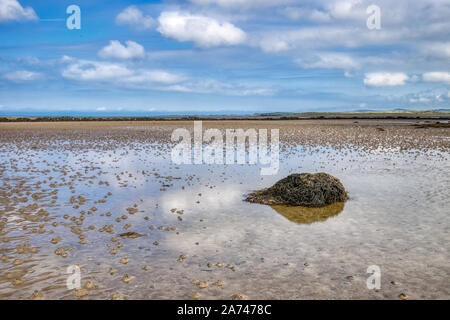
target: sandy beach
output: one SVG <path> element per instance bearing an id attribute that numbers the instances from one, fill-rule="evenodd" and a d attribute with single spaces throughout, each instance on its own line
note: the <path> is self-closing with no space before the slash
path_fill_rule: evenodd
<path id="1" fill-rule="evenodd" d="M 258 165 L 174 164 L 171 160 L 171 133 L 177 128 L 193 129 L 193 121 L 18 122 L 0 123 L 0 299 L 229 299 L 239 294 L 251 299 L 398 299 L 402 294 L 411 299 L 450 299 L 449 243 L 450 130 L 447 121 L 413 119 L 389 120 L 360 119 L 324 120 L 242 120 L 202 121 L 203 129 L 279 129 L 280 151 L 280 168 L 276 175 L 260 176 Z M 254 190 L 267 187 L 288 174 L 301 172 L 327 172 L 339 178 L 349 192 L 349 200 L 327 212 L 320 212 L 321 219 L 308 219 L 310 211 L 301 213 L 305 218 L 295 218 L 296 213 L 287 209 L 243 202 L 244 196 Z M 370 290 L 366 288 L 367 268 L 377 264 L 381 269 L 381 290 Z M 67 286 L 69 266 L 78 266 L 81 272 L 81 288 L 70 290 Z"/>

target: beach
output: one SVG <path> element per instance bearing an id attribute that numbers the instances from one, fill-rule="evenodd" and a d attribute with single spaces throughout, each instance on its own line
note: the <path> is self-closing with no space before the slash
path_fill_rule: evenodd
<path id="1" fill-rule="evenodd" d="M 449 299 L 450 261 L 449 197 L 450 175 L 450 132 L 448 120 L 413 119 L 365 119 L 241 120 L 202 120 L 203 129 L 279 130 L 279 169 L 274 175 L 260 175 L 260 164 L 175 164 L 170 153 L 176 143 L 170 138 L 173 131 L 182 127 L 193 133 L 194 122 L 187 120 L 155 121 L 98 121 L 0 122 L 0 299 L 230 299 L 239 295 L 249 299 L 398 299 L 404 295 L 410 299 Z M 294 213 L 291 209 L 244 202 L 245 195 L 255 190 L 268 187 L 288 174 L 326 172 L 340 179 L 347 190 L 350 199 L 315 218 L 313 211 Z M 367 288 L 368 268 L 374 265 L 381 269 L 381 287 L 375 290 Z M 80 270 L 81 287 L 69 289 L 67 283 L 74 270 Z"/>

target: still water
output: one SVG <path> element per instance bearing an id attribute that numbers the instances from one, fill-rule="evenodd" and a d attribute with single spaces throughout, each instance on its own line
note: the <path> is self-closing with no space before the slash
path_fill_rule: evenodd
<path id="1" fill-rule="evenodd" d="M 447 148 L 435 146 L 403 150 L 349 144 L 336 146 L 324 143 L 311 146 L 292 142 L 281 148 L 279 173 L 261 177 L 259 165 L 175 165 L 170 161 L 171 144 L 164 138 L 171 133 L 152 134 L 155 138 L 149 143 L 125 134 L 134 128 L 121 128 L 122 139 L 111 142 L 106 132 L 101 138 L 88 132 L 55 133 L 50 130 L 36 134 L 10 130 L 1 137 L 0 151 L 0 299 L 38 298 L 55 299 L 109 299 L 113 296 L 128 299 L 190 299 L 194 293 L 201 299 L 229 299 L 239 293 L 251 299 L 396 299 L 403 293 L 411 299 L 450 299 L 450 197 L 450 157 Z M 322 209 L 289 208 L 248 203 L 243 200 L 248 193 L 271 185 L 289 173 L 326 172 L 340 179 L 348 191 L 350 200 Z M 67 268 L 72 265 L 81 266 L 81 285 L 85 290 L 67 289 Z M 377 265 L 381 271 L 381 289 L 372 291 L 367 288 L 367 267 Z M 119 236 L 127 231 L 138 237 Z M 447 138 L 440 136 L 441 142 L 448 143 Z M 138 128 L 150 131 L 156 128 Z"/>

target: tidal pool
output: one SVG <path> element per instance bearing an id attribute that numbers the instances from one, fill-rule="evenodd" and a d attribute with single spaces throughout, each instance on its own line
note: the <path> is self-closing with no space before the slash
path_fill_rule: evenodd
<path id="1" fill-rule="evenodd" d="M 278 121 L 207 123 L 209 127 L 275 127 L 280 129 L 280 169 L 276 175 L 261 176 L 259 165 L 177 165 L 172 163 L 170 133 L 178 126 L 192 127 L 192 123 L 122 123 L 0 124 L 0 299 L 109 299 L 113 298 L 136 299 L 229 299 L 238 293 L 250 299 L 398 299 L 402 293 L 410 299 L 450 299 L 450 153 L 449 128 L 420 129 L 401 122 L 365 121 Z M 349 194 L 349 201 L 310 211 L 299 208 L 253 204 L 242 201 L 247 193 L 269 186 L 291 173 L 326 172 L 340 179 Z M 85 290 L 67 289 L 68 267 L 75 265 L 81 267 L 81 285 Z M 367 267 L 377 265 L 381 271 L 381 289 L 367 289 Z M 125 232 L 138 233 L 138 237 L 119 236 Z"/>

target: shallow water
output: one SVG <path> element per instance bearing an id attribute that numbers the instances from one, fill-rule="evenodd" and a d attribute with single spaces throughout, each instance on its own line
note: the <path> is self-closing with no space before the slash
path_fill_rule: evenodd
<path id="1" fill-rule="evenodd" d="M 57 134 L 49 130 L 37 138 L 45 145 L 34 145 L 36 137 L 13 131 L 3 135 L 0 148 L 0 299 L 30 298 L 36 289 L 47 299 L 73 299 L 74 291 L 66 288 L 67 266 L 81 265 L 82 286 L 91 280 L 96 287 L 87 290 L 84 299 L 110 299 L 115 292 L 127 299 L 187 299 L 197 291 L 202 299 L 228 299 L 238 292 L 253 299 L 395 299 L 403 292 L 411 299 L 450 299 L 450 259 L 450 197 L 450 160 L 447 131 L 428 131 L 429 144 L 402 150 L 396 147 L 343 144 L 338 147 L 324 143 L 311 146 L 292 142 L 282 148 L 279 173 L 272 176 L 260 176 L 258 165 L 176 165 L 171 163 L 169 143 L 158 135 L 147 143 L 129 136 L 116 145 L 109 142 L 107 133 L 100 137 L 85 131 Z M 295 172 L 326 172 L 340 179 L 351 197 L 340 209 L 318 221 L 294 221 L 279 208 L 243 202 L 245 194 L 271 185 L 282 177 Z M 367 267 L 377 265 L 381 270 L 381 289 L 369 290 L 366 285 Z M 117 237 L 128 230 L 146 235 L 134 239 Z M 150 127 L 122 127 L 124 134 L 130 130 L 157 130 Z M 70 248 L 66 257 L 54 254 L 59 247 Z M 128 284 L 121 281 L 126 273 L 133 278 Z M 114 230 L 100 232 L 101 227 L 112 225 Z M 207 282 L 206 288 L 199 288 L 198 280 Z M 127 264 L 119 263 L 123 257 L 130 258 Z M 109 274 L 110 267 L 116 269 L 114 276 Z M 60 241 L 55 244 L 50 241 L 59 237 Z M 213 283 L 223 281 L 221 287 Z M 396 134 L 389 139 L 400 139 Z M 78 196 L 86 198 L 79 203 Z M 109 253 L 116 247 L 117 253 Z"/>

